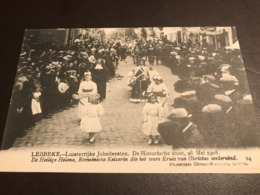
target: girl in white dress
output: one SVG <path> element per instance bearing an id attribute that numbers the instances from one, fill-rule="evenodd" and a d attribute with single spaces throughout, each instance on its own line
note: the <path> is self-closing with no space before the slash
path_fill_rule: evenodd
<path id="1" fill-rule="evenodd" d="M 82 118 L 82 114 L 84 117 L 85 107 L 85 105 L 86 107 L 88 103 L 89 105 L 88 96 L 91 96 L 89 95 L 93 94 L 97 93 L 97 87 L 96 83 L 95 83 L 90 79 L 92 79 L 91 74 L 90 72 L 85 72 L 84 74 L 84 78 L 81 82 L 79 86 L 78 93 L 78 94 L 80 97 L 80 101 L 78 106 L 79 112 L 79 117 Z"/>
<path id="2" fill-rule="evenodd" d="M 89 142 L 92 143 L 95 141 L 95 133 L 96 133 L 102 130 L 102 127 L 100 121 L 99 116 L 103 115 L 104 111 L 103 107 L 99 102 L 100 95 L 96 93 L 97 94 L 93 94 L 88 98 L 89 102 L 84 108 L 84 110 L 83 114 L 84 114 L 80 123 L 80 129 L 84 132 L 89 133 Z"/>
<path id="3" fill-rule="evenodd" d="M 162 120 L 162 109 L 161 105 L 157 102 L 157 99 L 156 95 L 152 94 L 151 93 L 148 97 L 148 101 L 145 105 L 143 109 L 144 120 L 143 121 L 143 133 L 149 137 L 148 143 L 149 145 L 153 143 L 154 141 L 154 144 L 158 144 L 159 142 L 159 132 L 157 131 L 158 125 Z"/>

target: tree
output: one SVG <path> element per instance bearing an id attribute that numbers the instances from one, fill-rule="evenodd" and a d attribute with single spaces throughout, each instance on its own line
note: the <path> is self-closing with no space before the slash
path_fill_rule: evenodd
<path id="1" fill-rule="evenodd" d="M 125 31 L 125 36 L 129 38 L 133 38 L 132 39 L 136 38 L 136 33 L 134 32 L 134 28 L 126 28 Z"/>
<path id="2" fill-rule="evenodd" d="M 147 37 L 147 32 L 144 27 L 143 29 L 142 27 L 141 31 L 141 35 L 144 39 L 145 41 Z"/>

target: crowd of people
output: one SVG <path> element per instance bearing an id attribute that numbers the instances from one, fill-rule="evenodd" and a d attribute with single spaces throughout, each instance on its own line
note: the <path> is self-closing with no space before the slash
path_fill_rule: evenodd
<path id="1" fill-rule="evenodd" d="M 97 93 L 99 103 L 106 99 L 106 83 L 114 76 L 120 60 L 125 60 L 128 54 L 132 57 L 135 66 L 129 73 L 129 84 L 132 88 L 130 102 L 146 102 L 143 110 L 144 118 L 143 132 L 149 137 L 148 144 L 158 144 L 160 135 L 165 143 L 178 147 L 183 146 L 193 147 L 200 146 L 226 146 L 231 141 L 238 145 L 239 139 L 230 141 L 230 137 L 234 139 L 243 137 L 255 131 L 255 120 L 252 103 L 241 55 L 239 50 L 216 49 L 206 43 L 191 43 L 162 42 L 159 38 L 152 41 L 137 40 L 129 46 L 118 41 L 99 41 L 93 38 L 84 40 L 80 35 L 74 42 L 73 46 L 65 49 L 49 48 L 34 49 L 24 47 L 21 52 L 16 79 L 11 100 L 7 125 L 12 135 L 8 136 L 10 146 L 16 137 L 43 117 L 48 118 L 55 113 L 74 106 L 87 104 L 89 97 L 74 98 L 74 94 Z M 179 80 L 173 85 L 175 92 L 180 95 L 173 100 L 169 100 L 169 91 L 158 72 L 153 67 L 155 62 L 167 66 L 172 73 L 179 76 Z M 167 101 L 173 101 L 171 114 L 166 117 L 163 110 Z M 81 123 L 82 130 L 86 128 L 86 120 Z M 95 97 L 92 104 L 97 105 Z M 138 52 L 134 51 L 139 43 Z M 101 114 L 104 111 L 98 106 Z M 89 138 L 94 137 L 93 131 Z"/>
<path id="2" fill-rule="evenodd" d="M 10 139 L 7 145 L 11 145 L 16 137 L 23 134 L 26 129 L 32 126 L 39 120 L 43 118 L 50 118 L 54 114 L 61 111 L 78 105 L 79 100 L 73 96 L 81 90 L 80 86 L 81 82 L 85 81 L 84 73 L 90 73 L 92 81 L 97 85 L 97 92 L 100 96 L 98 101 L 103 101 L 106 97 L 106 83 L 114 77 L 120 60 L 125 60 L 127 55 L 127 48 L 125 44 L 121 44 L 117 39 L 106 41 L 102 41 L 91 37 L 85 40 L 80 34 L 72 46 L 68 48 L 54 48 L 46 45 L 38 46 L 37 49 L 23 46 L 21 51 L 15 83 L 10 104 L 9 113 L 6 129 L 8 133 L 6 140 Z"/>
<path id="3" fill-rule="evenodd" d="M 250 93 L 240 50 L 230 50 L 223 48 L 216 49 L 205 42 L 201 43 L 193 43 L 189 42 L 176 45 L 176 43 L 167 43 L 161 44 L 159 52 L 148 52 L 141 57 L 152 67 L 154 63 L 152 59 L 156 59 L 168 67 L 173 74 L 179 76 L 179 80 L 173 84 L 174 91 L 180 95 L 173 100 L 172 110 L 169 116 L 163 116 L 168 119 L 167 121 L 161 120 L 162 116 L 159 112 L 156 114 L 157 118 L 156 127 L 158 132 L 149 134 L 159 136 L 158 131 L 166 144 L 178 147 L 207 147 L 205 146 L 215 147 L 248 146 L 250 142 L 245 143 L 248 136 L 257 135 L 259 132 L 256 127 L 256 121 Z M 130 79 L 130 83 L 133 87 L 130 101 L 142 100 L 148 97 L 144 96 L 151 93 L 148 86 L 154 86 L 156 79 L 152 83 L 149 79 L 149 67 L 144 68 L 143 62 L 141 59 L 138 68 L 133 69 L 133 73 Z M 163 91 L 168 91 L 160 87 L 159 94 L 156 92 L 152 93 L 153 98 L 160 104 Z M 156 46 L 152 42 L 145 45 L 146 50 L 156 50 Z M 151 136 L 148 142 L 149 144 L 158 142 L 158 137 L 153 140 Z M 153 108 L 150 115 L 154 115 Z M 151 102 L 150 97 L 147 102 Z"/>

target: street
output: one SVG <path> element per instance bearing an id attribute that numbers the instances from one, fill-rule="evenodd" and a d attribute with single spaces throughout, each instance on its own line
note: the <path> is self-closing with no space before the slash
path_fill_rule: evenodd
<path id="1" fill-rule="evenodd" d="M 96 141 L 92 144 L 88 142 L 88 135 L 80 130 L 79 125 L 78 108 L 76 107 L 54 114 L 51 118 L 39 120 L 32 128 L 27 129 L 25 136 L 16 139 L 13 148 L 44 147 L 64 147 L 68 148 L 83 147 L 125 147 L 138 146 L 142 147 L 147 146 L 147 137 L 142 132 L 142 110 L 145 103 L 132 103 L 129 101 L 131 89 L 127 84 L 128 77 L 127 74 L 132 68 L 134 66 L 132 58 L 128 56 L 126 61 L 120 61 L 115 77 L 107 83 L 107 98 L 101 104 L 103 105 L 105 112 L 100 118 L 103 129 L 102 131 L 96 134 Z M 163 79 L 170 92 L 170 96 L 165 105 L 169 111 L 174 98 L 178 95 L 173 89 L 173 83 L 179 80 L 177 76 L 172 75 L 170 69 L 162 65 L 157 65 L 155 64 L 153 69 L 157 70 Z M 171 147 L 164 144 L 162 139 L 158 145 L 149 146 L 154 148 Z"/>

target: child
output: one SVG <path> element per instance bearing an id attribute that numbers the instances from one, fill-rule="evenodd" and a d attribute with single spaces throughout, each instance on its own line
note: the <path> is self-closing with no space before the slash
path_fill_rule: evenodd
<path id="1" fill-rule="evenodd" d="M 84 114 L 81 120 L 80 127 L 81 130 L 87 133 L 89 133 L 89 142 L 92 143 L 95 141 L 95 136 L 94 138 L 95 133 L 101 131 L 102 129 L 101 122 L 100 124 L 99 116 L 103 115 L 104 111 L 103 107 L 99 102 L 100 95 L 97 92 L 96 94 L 92 94 L 88 99 L 89 99 L 89 104 L 86 104 L 85 108 L 84 106 Z"/>
<path id="2" fill-rule="evenodd" d="M 32 94 L 31 108 L 34 120 L 34 122 L 36 122 L 42 118 L 42 111 L 40 101 L 41 92 L 41 88 L 40 87 L 36 87 L 33 93 Z"/>
<path id="3" fill-rule="evenodd" d="M 154 141 L 154 144 L 158 144 L 159 142 L 159 132 L 157 131 L 158 125 L 161 121 L 162 123 L 162 107 L 157 101 L 157 96 L 151 93 L 148 97 L 148 101 L 145 105 L 143 109 L 144 118 L 143 122 L 143 132 L 144 134 L 149 136 L 148 144 L 151 145 Z"/>

